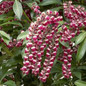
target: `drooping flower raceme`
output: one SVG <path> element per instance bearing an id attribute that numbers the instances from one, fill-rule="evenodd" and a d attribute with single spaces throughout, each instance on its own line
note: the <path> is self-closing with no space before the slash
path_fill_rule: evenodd
<path id="1" fill-rule="evenodd" d="M 70 2 L 66 2 L 63 4 L 64 8 L 64 15 L 67 19 L 67 20 L 66 24 L 70 26 L 68 27 L 71 29 L 68 29 L 64 24 L 62 27 L 63 30 L 60 31 L 60 35 L 63 35 L 61 37 L 61 41 L 63 41 L 69 43 L 69 48 L 63 46 L 63 48 L 62 46 L 63 51 L 59 57 L 58 60 L 62 61 L 63 62 L 62 67 L 63 74 L 65 78 L 69 78 L 71 75 L 71 65 L 72 57 L 72 53 L 77 53 L 77 47 L 79 46 L 73 46 L 73 42 L 71 42 L 71 39 L 80 33 L 80 28 L 82 27 L 86 27 L 86 13 L 85 8 L 84 8 L 80 6 L 76 7 L 75 5 L 72 5 L 72 1 L 68 1 Z"/>
<path id="2" fill-rule="evenodd" d="M 48 12 L 40 12 L 39 8 L 37 7 L 36 6 L 36 10 L 34 10 L 37 14 L 41 14 L 36 16 L 38 16 L 36 20 L 36 21 L 31 23 L 29 29 L 28 27 L 29 32 L 27 38 L 26 36 L 26 40 L 28 40 L 28 44 L 27 42 L 25 51 L 26 55 L 24 58 L 23 64 L 24 66 L 20 69 L 22 70 L 24 74 L 28 75 L 31 70 L 33 75 L 34 74 L 36 77 L 38 74 L 38 78 L 43 82 L 46 82 L 46 80 L 49 76 L 54 61 L 58 52 L 59 42 L 60 39 L 60 42 L 64 42 L 69 44 L 69 47 L 62 46 L 63 51 L 62 52 L 58 59 L 59 60 L 63 62 L 62 67 L 62 72 L 65 78 L 70 78 L 72 76 L 71 71 L 71 65 L 72 57 L 72 53 L 76 53 L 77 51 L 77 46 L 73 46 L 73 42 L 70 40 L 74 37 L 80 33 L 80 27 L 85 26 L 86 26 L 85 21 L 86 13 L 84 9 L 85 8 L 79 7 L 81 6 L 75 7 L 74 4 L 73 6 L 71 1 L 70 1 L 63 4 L 64 8 L 64 14 L 67 19 L 67 22 L 60 26 L 62 27 L 61 31 L 58 31 L 59 21 L 62 21 L 62 16 L 59 16 L 59 13 L 55 11 L 53 12 L 49 10 L 46 11 Z M 43 62 L 43 66 L 41 66 L 42 64 L 42 60 L 44 60 Z M 69 27 L 69 28 L 66 26 L 67 24 Z M 39 69 L 41 68 L 42 70 Z M 35 6 L 34 7 L 35 9 Z"/>
<path id="3" fill-rule="evenodd" d="M 36 21 L 31 23 L 30 27 L 28 28 L 29 32 L 28 37 L 27 35 L 26 40 L 28 40 L 28 44 L 27 42 L 25 51 L 26 55 L 24 58 L 24 63 L 23 61 L 24 66 L 20 69 L 22 70 L 24 74 L 28 74 L 31 69 L 32 71 L 32 75 L 33 73 L 36 77 L 38 73 L 39 77 L 39 79 L 44 82 L 45 82 L 49 75 L 51 69 L 53 65 L 54 60 L 55 60 L 59 45 L 59 37 L 60 37 L 58 33 L 58 29 L 57 28 L 59 24 L 59 21 L 62 21 L 62 16 L 59 16 L 59 13 L 56 11 L 53 12 L 49 10 L 45 13 L 46 12 L 42 12 L 40 16 L 36 18 L 38 19 Z M 44 51 L 46 50 L 45 60 L 43 64 L 43 69 L 41 71 L 40 73 L 41 63 L 42 59 L 44 59 Z"/>
<path id="4" fill-rule="evenodd" d="M 70 2 L 66 2 L 63 4 L 64 8 L 64 14 L 66 18 L 67 18 L 70 23 L 70 27 L 72 28 L 76 28 L 76 29 L 79 33 L 79 29 L 77 29 L 83 26 L 86 26 L 86 13 L 85 8 L 80 6 L 80 5 L 76 7 L 75 5 L 72 5 L 72 1 L 68 1 Z"/>

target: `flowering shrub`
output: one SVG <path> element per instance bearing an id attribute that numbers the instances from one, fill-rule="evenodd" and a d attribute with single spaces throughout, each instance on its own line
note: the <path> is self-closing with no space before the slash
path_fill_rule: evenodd
<path id="1" fill-rule="evenodd" d="M 0 4 L 0 57 L 0 84 L 4 85 L 13 86 L 59 86 L 76 86 L 85 86 L 86 84 L 85 80 L 86 80 L 85 76 L 86 74 L 85 72 L 86 68 L 86 57 L 85 59 L 86 53 L 86 17 L 85 19 L 86 15 L 85 7 L 80 5 L 75 5 L 77 4 L 81 4 L 85 5 L 83 0 L 81 3 L 79 0 L 71 1 L 54 0 L 29 0 L 31 1 L 26 0 L 22 0 L 18 1 L 19 0 L 11 1 L 2 1 Z"/>

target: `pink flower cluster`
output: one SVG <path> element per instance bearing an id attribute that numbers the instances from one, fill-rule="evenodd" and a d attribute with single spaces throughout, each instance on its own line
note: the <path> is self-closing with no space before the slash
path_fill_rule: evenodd
<path id="1" fill-rule="evenodd" d="M 27 42 L 25 51 L 26 55 L 24 58 L 23 66 L 24 65 L 21 69 L 22 70 L 24 74 L 28 75 L 30 71 L 31 70 L 32 70 L 32 74 L 36 75 L 35 76 L 39 75 L 39 77 L 38 77 L 42 82 L 46 82 L 46 80 L 49 76 L 52 66 L 57 54 L 59 45 L 59 39 L 62 42 L 69 43 L 69 47 L 62 46 L 63 51 L 62 52 L 58 59 L 59 60 L 63 62 L 62 67 L 62 72 L 65 78 L 70 78 L 72 76 L 71 71 L 71 65 L 72 57 L 72 53 L 77 53 L 77 47 L 73 46 L 73 42 L 71 42 L 71 39 L 80 33 L 80 27 L 85 26 L 86 26 L 86 12 L 84 8 L 80 6 L 76 7 L 74 5 L 73 6 L 71 1 L 70 1 L 63 4 L 64 8 L 64 14 L 68 21 L 61 26 L 62 27 L 61 31 L 58 31 L 59 21 L 62 21 L 62 16 L 59 16 L 59 13 L 56 11 L 52 12 L 51 10 L 47 10 L 47 12 L 41 12 L 39 11 L 39 7 L 36 7 L 36 10 L 34 10 L 37 14 L 41 14 L 37 17 L 37 19 L 36 21 L 31 23 L 30 27 L 28 28 L 29 32 L 28 37 L 27 35 L 26 40 L 28 40 L 28 44 Z M 42 64 L 41 63 L 42 59 L 45 59 L 43 63 L 43 68 L 44 69 L 40 70 Z M 66 26 L 67 24 L 69 27 L 69 28 Z M 32 7 L 35 8 L 35 6 Z M 46 51 L 46 53 L 43 52 Z"/>
<path id="2" fill-rule="evenodd" d="M 61 41 L 68 42 L 70 42 L 71 38 L 75 37 L 75 29 L 69 29 L 65 26 L 67 25 L 62 25 L 62 30 L 60 32 L 61 37 Z"/>
<path id="3" fill-rule="evenodd" d="M 38 73 L 39 75 L 39 79 L 43 82 L 45 82 L 48 77 L 50 72 L 53 65 L 53 63 L 56 57 L 57 52 L 59 45 L 59 37 L 61 36 L 59 36 L 57 31 L 59 30 L 57 28 L 59 24 L 59 21 L 62 21 L 62 16 L 59 16 L 59 13 L 56 11 L 53 12 L 49 10 L 48 9 L 46 13 L 44 12 L 43 11 L 34 23 L 33 21 L 28 29 L 29 31 L 28 37 L 27 35 L 26 40 L 28 40 L 28 44 L 27 42 L 25 51 L 26 55 L 24 58 L 24 63 L 23 61 L 24 66 L 20 69 L 22 70 L 24 74 L 29 74 L 29 71 L 32 70 L 32 75 L 33 73 L 36 77 Z M 46 59 L 45 60 L 43 64 L 43 68 L 40 72 L 41 64 L 42 59 Z M 44 52 L 46 49 L 46 54 L 44 58 Z"/>
<path id="4" fill-rule="evenodd" d="M 32 9 L 37 15 L 42 13 L 41 12 L 39 9 L 41 8 L 38 6 L 37 6 L 34 2 L 31 9 Z"/>
<path id="5" fill-rule="evenodd" d="M 69 29 L 64 25 L 63 24 L 62 29 L 60 32 L 61 40 L 59 41 L 63 42 L 64 40 L 65 43 L 69 43 L 69 47 L 68 48 L 63 46 L 63 48 L 62 46 L 63 51 L 61 55 L 58 59 L 59 60 L 63 62 L 62 67 L 63 74 L 65 78 L 67 78 L 71 77 L 71 67 L 72 55 L 73 51 L 71 43 L 71 40 L 74 36 L 75 38 L 76 33 L 75 35 L 75 30 L 71 29 Z"/>
<path id="6" fill-rule="evenodd" d="M 62 72 L 65 78 L 68 78 L 72 76 L 71 69 L 71 68 L 72 54 L 75 53 L 76 55 L 78 46 L 74 46 L 73 44 L 75 44 L 73 42 L 69 42 L 69 47 L 62 46 L 63 51 L 64 52 L 60 53 L 58 60 L 62 61 L 63 62 L 62 67 Z"/>
<path id="7" fill-rule="evenodd" d="M 64 14 L 67 19 L 68 19 L 68 23 L 65 24 L 69 25 L 69 29 L 65 26 L 67 25 L 62 25 L 62 30 L 60 32 L 61 38 L 61 42 L 64 41 L 65 43 L 69 43 L 69 48 L 63 46 L 63 52 L 58 59 L 59 60 L 63 62 L 62 67 L 63 74 L 65 78 L 67 78 L 71 77 L 71 65 L 72 57 L 72 53 L 77 53 L 77 46 L 73 46 L 73 42 L 72 44 L 71 39 L 80 33 L 80 27 L 85 26 L 85 22 L 86 18 L 85 19 L 86 15 L 85 16 L 86 12 L 84 8 L 79 6 L 77 7 L 74 6 L 70 0 L 69 2 L 67 2 L 63 4 L 64 8 Z"/>
<path id="8" fill-rule="evenodd" d="M 80 6 L 80 5 L 76 7 L 75 5 L 72 5 L 72 1 L 68 1 L 70 2 L 67 2 L 63 4 L 64 8 L 64 13 L 65 17 L 69 19 L 71 29 L 72 28 L 76 28 L 77 30 L 78 31 L 80 30 L 77 28 L 84 26 L 86 26 L 86 13 L 85 8 Z"/>
<path id="9" fill-rule="evenodd" d="M 63 60 L 64 64 L 63 62 L 62 67 L 63 74 L 65 78 L 69 78 L 72 74 L 71 73 L 71 66 L 72 56 L 72 52 L 73 52 L 71 48 L 65 48 L 64 46 L 63 51 L 64 51 L 63 56 Z"/>
<path id="10" fill-rule="evenodd" d="M 18 41 L 15 39 L 14 38 L 12 42 L 12 40 L 8 43 L 10 44 L 6 44 L 3 39 L 2 37 L 0 41 L 0 42 L 4 43 L 8 48 L 19 47 L 21 47 L 23 43 L 23 40 L 18 40 Z"/>
<path id="11" fill-rule="evenodd" d="M 11 10 L 13 5 L 14 1 L 3 1 L 0 5 L 0 15 L 6 13 L 10 10 Z"/>

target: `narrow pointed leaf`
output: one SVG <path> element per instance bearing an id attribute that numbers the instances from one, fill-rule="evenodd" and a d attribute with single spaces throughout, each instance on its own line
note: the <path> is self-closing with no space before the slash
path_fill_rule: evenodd
<path id="1" fill-rule="evenodd" d="M 17 38 L 17 40 L 24 39 L 25 39 L 28 34 L 28 31 L 26 31 L 20 34 L 19 35 Z"/>
<path id="2" fill-rule="evenodd" d="M 23 12 L 23 9 L 21 3 L 19 1 L 15 0 L 13 7 L 13 10 L 15 14 L 19 19 L 20 20 L 22 16 Z"/>
<path id="3" fill-rule="evenodd" d="M 11 21 L 13 22 L 8 22 L 1 24 L 0 25 L 1 26 L 3 26 L 8 24 L 11 25 L 9 24 L 15 25 L 19 25 L 17 26 L 23 27 L 22 24 L 16 21 Z"/>
<path id="4" fill-rule="evenodd" d="M 75 85 L 78 86 L 86 86 L 86 82 L 80 80 L 76 80 L 78 81 L 75 81 Z"/>
<path id="5" fill-rule="evenodd" d="M 76 45 L 82 42 L 86 36 L 86 32 L 81 33 L 78 37 L 76 37 L 75 45 L 76 43 Z"/>
<path id="6" fill-rule="evenodd" d="M 9 35 L 3 31 L 0 31 L 0 35 L 5 37 L 6 38 L 10 40 L 11 39 Z"/>
<path id="7" fill-rule="evenodd" d="M 78 49 L 77 56 L 76 57 L 77 61 L 80 61 L 80 58 L 81 60 L 84 55 L 86 51 L 86 38 L 80 45 Z"/>
<path id="8" fill-rule="evenodd" d="M 16 86 L 15 82 L 11 80 L 8 80 L 8 81 L 4 83 L 4 85 L 11 86 Z"/>
<path id="9" fill-rule="evenodd" d="M 62 4 L 61 0 L 44 0 L 38 5 L 43 6 L 45 6 L 53 4 Z"/>
<path id="10" fill-rule="evenodd" d="M 81 80 L 81 72 L 73 72 L 74 75 Z"/>

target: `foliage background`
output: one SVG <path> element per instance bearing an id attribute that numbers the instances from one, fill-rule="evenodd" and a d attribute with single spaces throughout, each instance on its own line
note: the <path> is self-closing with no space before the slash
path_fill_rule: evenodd
<path id="1" fill-rule="evenodd" d="M 42 83 L 42 82 L 38 80 L 38 78 L 31 74 L 27 75 L 29 76 L 24 76 L 21 71 L 20 69 L 23 65 L 23 56 L 25 55 L 24 51 L 26 42 L 28 42 L 25 39 L 28 33 L 27 31 L 26 31 L 32 20 L 33 22 L 36 18 L 35 14 L 31 8 L 33 2 L 35 2 L 39 5 L 41 9 L 39 10 L 43 11 L 47 11 L 45 10 L 49 9 L 53 11 L 59 11 L 62 16 L 64 16 L 63 11 L 62 3 L 70 0 L 26 0 L 26 1 L 18 3 L 18 1 L 14 6 L 13 4 L 13 9 L 11 10 L 6 14 L 4 14 L 0 15 L 0 26 L 3 28 L 0 31 L 0 38 L 1 36 L 8 45 L 11 39 L 17 38 L 17 40 L 21 40 L 22 38 L 24 39 L 23 44 L 23 46 L 19 47 L 14 47 L 10 49 L 6 47 L 6 45 L 4 43 L 0 42 L 0 83 L 1 85 L 14 86 L 22 86 L 20 85 L 29 86 L 76 86 L 86 86 L 86 53 L 85 53 L 81 56 L 78 59 L 80 61 L 77 61 L 77 58 L 76 55 L 73 55 L 72 65 L 72 69 L 71 67 L 73 77 L 70 79 L 64 79 L 62 73 L 61 65 L 62 63 L 56 59 L 55 61 L 49 77 L 46 83 Z M 86 34 L 85 35 L 83 39 L 83 32 L 86 32 L 86 29 L 82 31 L 82 34 L 77 37 L 76 37 L 74 41 L 79 40 L 79 46 L 84 48 L 80 48 L 80 50 L 78 50 L 78 53 L 83 52 L 85 50 L 86 52 L 86 47 L 83 47 L 83 42 L 86 38 Z M 86 7 L 86 0 L 72 0 L 74 5 L 80 5 Z M 29 13 L 31 17 L 31 19 L 25 14 L 25 10 L 28 9 L 29 9 Z M 61 50 L 61 49 L 60 48 L 57 57 L 57 59 L 59 54 Z M 22 30 L 23 30 L 26 32 L 21 33 Z M 64 46 L 68 45 L 63 43 Z M 18 11 L 15 9 L 19 9 Z M 66 21 L 65 17 L 64 20 L 65 21 Z M 86 42 L 85 40 L 85 44 L 86 44 Z M 6 0 L 2 0 L 4 1 Z M 16 1 L 18 0 L 14 0 Z M 23 16 L 22 14 L 23 12 Z M 16 21 L 15 19 L 16 17 Z M 24 7 L 25 6 L 27 7 Z M 11 35 L 8 35 L 9 34 Z"/>

